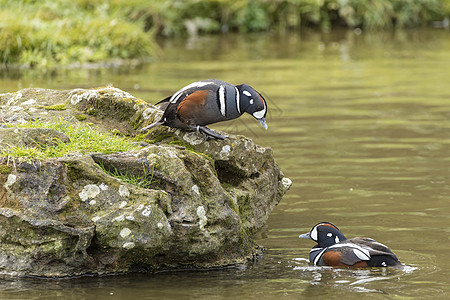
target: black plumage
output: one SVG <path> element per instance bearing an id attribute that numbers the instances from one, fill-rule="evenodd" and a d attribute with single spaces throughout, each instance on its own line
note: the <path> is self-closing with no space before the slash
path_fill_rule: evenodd
<path id="1" fill-rule="evenodd" d="M 267 105 L 265 99 L 255 90 L 251 87 L 245 84 L 235 86 L 226 82 L 214 79 L 208 79 L 195 82 L 186 86 L 170 96 L 157 103 L 164 112 L 162 118 L 158 121 L 141 129 L 142 132 L 158 125 L 163 125 L 176 128 L 191 130 L 196 130 L 204 132 L 208 138 L 226 139 L 226 137 L 219 134 L 208 128 L 207 125 L 237 118 L 245 112 L 250 114 L 261 123 L 264 128 L 267 129 L 265 118 L 267 111 Z"/>
<path id="2" fill-rule="evenodd" d="M 320 222 L 313 227 L 310 232 L 298 236 L 301 238 L 313 239 L 318 244 L 311 249 L 309 257 L 310 261 L 316 265 L 323 266 L 339 266 L 359 268 L 362 267 L 377 267 L 400 266 L 401 264 L 396 255 L 386 246 L 370 238 L 358 237 L 347 239 L 336 226 L 328 222 Z"/>

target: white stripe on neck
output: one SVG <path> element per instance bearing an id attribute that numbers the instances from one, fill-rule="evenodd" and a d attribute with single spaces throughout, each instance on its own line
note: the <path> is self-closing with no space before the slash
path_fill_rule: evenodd
<path id="1" fill-rule="evenodd" d="M 238 91 L 237 87 L 235 87 L 236 93 L 236 105 L 238 113 L 241 114 L 240 107 L 240 98 L 239 89 Z"/>
<path id="2" fill-rule="evenodd" d="M 223 117 L 224 115 L 225 117 L 226 111 L 225 94 L 225 88 L 221 85 L 219 88 L 219 97 L 220 107 L 220 111 Z"/>

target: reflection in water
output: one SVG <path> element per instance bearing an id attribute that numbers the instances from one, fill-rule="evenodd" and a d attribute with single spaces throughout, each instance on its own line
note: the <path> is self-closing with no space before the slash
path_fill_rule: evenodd
<path id="1" fill-rule="evenodd" d="M 391 282 L 398 280 L 402 275 L 410 273 L 418 268 L 408 266 L 404 266 L 400 268 L 382 268 L 360 269 L 339 269 L 328 267 L 308 266 L 304 266 L 308 261 L 302 258 L 294 258 L 293 261 L 298 262 L 298 266 L 294 266 L 292 270 L 300 271 L 301 277 L 312 278 L 309 282 L 310 285 L 306 290 L 304 294 L 308 294 L 310 289 L 315 289 L 310 286 L 317 285 L 324 285 L 344 290 L 348 290 L 358 292 L 374 293 L 389 294 L 389 292 L 379 289 L 370 288 L 370 283 L 377 281 L 389 280 Z"/>
<path id="2" fill-rule="evenodd" d="M 249 136 L 261 145 L 272 147 L 278 164 L 294 184 L 272 214 L 266 227 L 259 233 L 258 242 L 267 249 L 264 259 L 247 269 L 235 269 L 211 272 L 182 272 L 56 281 L 22 280 L 5 280 L 0 283 L 0 298 L 17 299 L 49 299 L 61 296 L 77 299 L 116 297 L 121 299 L 238 298 L 244 299 L 298 296 L 317 298 L 377 298 L 444 298 L 449 291 L 450 281 L 447 275 L 449 269 L 450 179 L 449 163 L 450 137 L 450 41 L 447 31 L 425 31 L 424 30 L 356 35 L 353 31 L 324 34 L 256 34 L 242 36 L 200 37 L 194 40 L 161 40 L 162 53 L 159 60 L 132 70 L 85 70 L 56 73 L 52 76 L 41 76 L 32 71 L 21 74 L 4 74 L 0 81 L 0 93 L 26 87 L 65 88 L 103 86 L 110 83 L 152 103 L 159 101 L 185 85 L 201 79 L 216 78 L 236 84 L 246 83 L 263 92 L 269 107 L 267 122 L 270 130 L 261 129 L 249 116 L 210 127 Z M 350 236 L 368 236 L 388 245 L 408 267 L 402 270 L 392 269 L 346 270 L 310 266 L 306 261 L 311 244 L 297 239 L 298 235 L 320 221 L 331 221 Z"/>

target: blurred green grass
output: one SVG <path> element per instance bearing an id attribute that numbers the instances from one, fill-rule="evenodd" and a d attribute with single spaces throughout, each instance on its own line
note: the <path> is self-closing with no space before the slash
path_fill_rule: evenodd
<path id="1" fill-rule="evenodd" d="M 100 1 L 75 0 L 71 1 L 58 0 L 30 1 L 8 1 L 2 0 L 0 5 L 0 59 L 3 64 L 13 64 L 24 67 L 51 67 L 57 65 L 68 65 L 72 64 L 102 62 L 117 60 L 142 59 L 151 55 L 154 49 L 154 43 L 152 33 L 144 32 L 142 22 L 138 19 L 132 21 L 117 7 L 111 6 Z"/>
<path id="2" fill-rule="evenodd" d="M 88 63 L 118 62 L 145 59 L 154 55 L 156 50 L 155 35 L 173 36 L 189 34 L 226 32 L 281 31 L 314 28 L 326 31 L 336 27 L 361 28 L 365 30 L 381 30 L 425 26 L 429 26 L 434 22 L 448 21 L 450 14 L 450 0 L 260 0 L 109 0 L 0 0 L 0 59 L 2 66 L 33 67 L 77 66 Z"/>

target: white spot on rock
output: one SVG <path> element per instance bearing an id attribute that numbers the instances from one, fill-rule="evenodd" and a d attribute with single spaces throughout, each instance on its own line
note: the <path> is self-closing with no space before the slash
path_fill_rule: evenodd
<path id="1" fill-rule="evenodd" d="M 199 218 L 202 218 L 206 216 L 206 214 L 205 210 L 203 206 L 198 206 L 197 210 L 197 214 Z"/>
<path id="2" fill-rule="evenodd" d="M 114 91 L 114 97 L 118 98 L 123 97 L 121 98 L 126 98 L 135 100 L 136 98 L 127 92 L 125 91 L 123 91 L 117 88 L 111 87 L 112 88 L 108 88 L 112 91 Z"/>
<path id="3" fill-rule="evenodd" d="M 125 219 L 124 215 L 121 215 L 113 219 L 113 222 L 117 221 L 120 222 L 124 221 Z"/>
<path id="4" fill-rule="evenodd" d="M 199 187 L 197 185 L 193 185 L 191 189 L 194 194 L 199 195 L 200 195 Z"/>
<path id="5" fill-rule="evenodd" d="M 286 190 L 290 188 L 292 184 L 292 182 L 289 178 L 285 177 L 281 180 L 281 182 L 283 186 Z"/>
<path id="6" fill-rule="evenodd" d="M 206 212 L 204 207 L 202 206 L 198 206 L 197 211 L 197 215 L 199 218 L 199 223 L 200 229 L 204 229 L 205 224 L 206 226 L 207 221 Z"/>
<path id="7" fill-rule="evenodd" d="M 126 249 L 131 249 L 135 247 L 135 243 L 131 242 L 127 242 L 123 244 L 123 248 Z"/>
<path id="8" fill-rule="evenodd" d="M 93 217 L 91 220 L 94 222 L 96 222 L 102 218 L 99 216 L 95 216 L 97 217 Z"/>
<path id="9" fill-rule="evenodd" d="M 157 225 L 158 228 L 161 229 L 165 226 L 160 222 L 158 222 Z"/>
<path id="10" fill-rule="evenodd" d="M 99 186 L 99 188 L 103 191 L 104 191 L 108 190 L 109 186 L 104 183 L 101 183 Z"/>
<path id="11" fill-rule="evenodd" d="M 130 221 L 134 221 L 135 220 L 134 216 L 128 215 L 130 216 L 126 216 L 125 218 Z"/>
<path id="12" fill-rule="evenodd" d="M 120 185 L 119 190 L 119 192 L 120 196 L 125 197 L 129 197 L 130 195 L 130 193 L 127 187 L 123 185 Z"/>
<path id="13" fill-rule="evenodd" d="M 147 205 L 149 206 L 146 206 L 144 210 L 142 211 L 142 215 L 147 217 L 148 216 L 151 214 L 151 205 Z"/>
<path id="14" fill-rule="evenodd" d="M 86 185 L 83 189 L 79 194 L 80 199 L 84 202 L 89 199 L 92 199 L 96 197 L 100 192 L 100 188 L 96 185 L 90 184 L 91 185 Z"/>
<path id="15" fill-rule="evenodd" d="M 142 204 L 140 204 L 136 209 L 136 210 L 140 210 L 139 211 L 143 209 L 145 206 Z"/>
<path id="16" fill-rule="evenodd" d="M 265 153 L 266 149 L 266 148 L 256 145 L 255 145 L 256 146 L 255 148 L 256 152 L 261 153 L 261 154 Z"/>
<path id="17" fill-rule="evenodd" d="M 130 235 L 131 234 L 131 230 L 128 228 L 124 228 L 120 231 L 120 235 L 123 239 L 124 238 Z"/>
<path id="18" fill-rule="evenodd" d="M 89 203 L 89 205 L 93 206 L 94 204 L 95 206 L 96 202 L 95 200 L 91 200 Z"/>
<path id="19" fill-rule="evenodd" d="M 123 208 L 127 205 L 127 201 L 122 201 L 119 206 L 119 208 Z"/>
<path id="20" fill-rule="evenodd" d="M 99 92 L 95 90 L 87 90 L 80 94 L 77 93 L 84 90 L 80 89 L 76 89 L 78 90 L 73 90 L 72 93 L 70 100 L 72 105 L 76 105 L 77 104 L 81 101 L 84 100 L 88 100 L 95 99 L 99 97 Z"/>
<path id="21" fill-rule="evenodd" d="M 37 101 L 34 99 L 30 99 L 21 103 L 23 104 L 21 105 L 32 105 L 36 103 Z"/>
<path id="22" fill-rule="evenodd" d="M 7 178 L 7 180 L 4 185 L 5 189 L 6 188 L 14 184 L 17 180 L 17 176 L 13 174 L 9 174 Z"/>
<path id="23" fill-rule="evenodd" d="M 231 151 L 231 146 L 229 145 L 224 145 L 221 150 L 219 154 L 221 158 L 225 158 L 228 157 Z"/>

